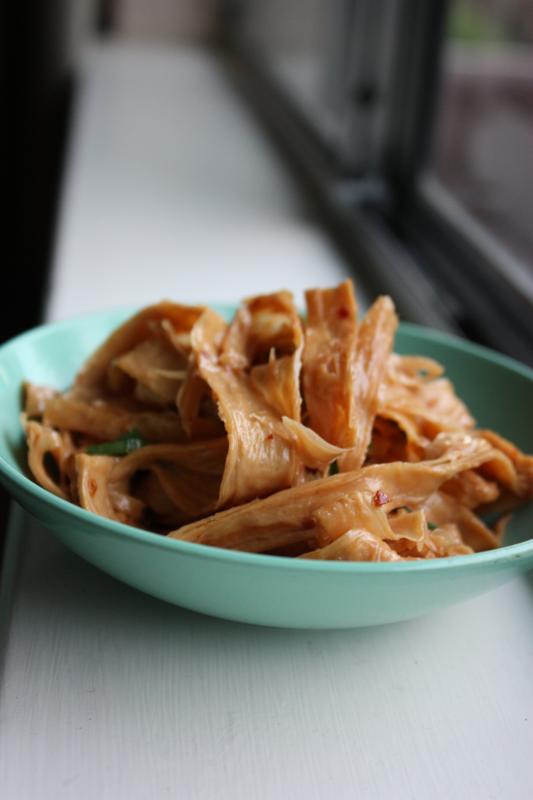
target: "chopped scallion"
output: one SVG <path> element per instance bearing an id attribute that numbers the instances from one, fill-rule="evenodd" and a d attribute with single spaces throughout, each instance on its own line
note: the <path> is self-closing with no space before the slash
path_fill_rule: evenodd
<path id="1" fill-rule="evenodd" d="M 121 437 L 113 441 L 89 445 L 86 449 L 86 453 L 92 455 L 108 455 L 119 456 L 126 455 L 142 447 L 146 446 L 147 442 L 142 438 L 137 428 L 127 432 Z"/>

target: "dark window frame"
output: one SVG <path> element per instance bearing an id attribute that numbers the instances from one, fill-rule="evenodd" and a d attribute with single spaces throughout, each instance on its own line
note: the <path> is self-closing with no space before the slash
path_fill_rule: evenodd
<path id="1" fill-rule="evenodd" d="M 250 97 L 322 204 L 337 236 L 343 239 L 361 271 L 378 290 L 390 291 L 399 301 L 399 311 L 412 320 L 454 331 L 533 364 L 533 283 L 519 263 L 426 173 L 431 144 L 448 8 L 447 0 L 406 0 L 389 3 L 389 18 L 370 13 L 373 7 L 369 0 L 357 0 L 359 28 L 350 39 L 351 50 L 361 48 L 357 61 L 366 65 L 358 77 L 356 70 L 344 84 L 350 129 L 365 125 L 372 129 L 372 114 L 380 114 L 384 121 L 372 151 L 363 152 L 368 162 L 368 174 L 352 167 L 358 160 L 331 148 L 270 72 L 267 57 L 243 35 L 242 19 L 247 3 L 234 3 L 222 27 L 225 49 Z M 392 15 L 397 34 L 388 83 L 377 86 L 377 101 L 368 108 L 358 108 L 357 99 L 366 75 L 376 76 L 389 39 L 378 28 L 391 24 Z M 350 52 L 346 60 L 338 59 L 331 74 L 338 76 L 339 63 L 350 63 Z M 356 17 L 352 8 L 348 20 Z"/>
<path id="2" fill-rule="evenodd" d="M 533 364 L 533 280 L 524 266 L 485 228 L 473 218 L 427 170 L 434 126 L 436 122 L 436 106 L 441 77 L 443 44 L 446 30 L 446 14 L 449 4 L 444 0 L 429 4 L 421 0 L 408 0 L 402 23 L 410 26 L 411 38 L 405 27 L 401 34 L 398 62 L 396 66 L 395 117 L 403 121 L 400 126 L 391 125 L 387 169 L 392 188 L 392 206 L 388 219 L 393 229 L 432 270 L 436 283 L 455 297 L 461 298 L 457 321 L 462 330 L 471 337 Z"/>

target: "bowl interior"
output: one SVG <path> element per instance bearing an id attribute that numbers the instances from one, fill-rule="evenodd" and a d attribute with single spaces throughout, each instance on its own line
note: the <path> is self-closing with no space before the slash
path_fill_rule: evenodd
<path id="1" fill-rule="evenodd" d="M 400 325 L 395 348 L 398 353 L 432 356 L 443 364 L 459 395 L 466 403 L 480 426 L 492 428 L 510 439 L 527 452 L 533 452 L 533 427 L 530 422 L 533 405 L 533 371 L 511 360 L 469 343 L 412 325 Z M 35 329 L 6 344 L 0 351 L 0 459 L 19 472 L 26 475 L 24 444 L 19 418 L 21 407 L 21 384 L 25 380 L 62 389 L 68 387 L 82 362 L 109 332 L 132 313 L 132 308 L 117 311 L 98 313 Z M 530 539 L 533 534 L 533 503 L 516 513 L 508 530 L 506 545 Z M 227 318 L 233 313 L 231 307 L 217 307 Z"/>

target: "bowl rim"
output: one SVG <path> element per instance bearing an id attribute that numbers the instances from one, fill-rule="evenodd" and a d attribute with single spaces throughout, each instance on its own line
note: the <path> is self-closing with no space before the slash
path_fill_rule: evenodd
<path id="1" fill-rule="evenodd" d="M 116 538 L 126 538 L 141 544 L 196 558 L 203 558 L 250 567 L 261 567 L 329 574 L 389 574 L 447 569 L 451 567 L 474 569 L 483 565 L 515 562 L 533 554 L 533 539 L 478 553 L 415 561 L 385 562 L 343 562 L 300 559 L 234 550 L 171 538 L 99 516 L 46 490 L 13 466 L 0 455 L 0 472 L 9 488 L 13 484 L 21 491 L 35 498 L 62 516 L 71 516 L 86 527 L 102 530 Z M 533 383 L 533 369 L 510 357 L 452 334 L 412 323 L 401 322 L 399 332 L 452 348 L 497 365 L 518 374 Z M 144 306 L 128 305 L 81 314 L 39 325 L 12 338 L 0 346 L 0 369 L 3 358 L 19 346 L 52 332 L 59 332 L 90 323 L 124 319 Z M 208 305 L 223 313 L 231 313 L 236 307 L 232 303 L 213 303 Z"/>

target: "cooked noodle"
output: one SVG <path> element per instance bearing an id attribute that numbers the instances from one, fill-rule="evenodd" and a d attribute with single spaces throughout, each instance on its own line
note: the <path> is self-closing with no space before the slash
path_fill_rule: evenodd
<path id="1" fill-rule="evenodd" d="M 392 351 L 397 319 L 391 298 L 379 297 L 361 321 L 351 280 L 337 287 L 306 292 L 307 318 L 301 319 L 287 290 L 244 300 L 230 324 L 212 310 L 165 302 L 146 308 L 116 329 L 87 361 L 66 393 L 26 383 L 23 421 L 28 447 L 28 465 L 36 481 L 49 491 L 102 516 L 177 539 L 231 549 L 312 559 L 351 561 L 400 561 L 467 554 L 499 547 L 512 510 L 533 496 L 533 459 L 495 432 L 479 429 L 438 362 L 424 357 L 395 355 Z M 493 512 L 492 528 L 484 519 L 485 512 Z"/>

